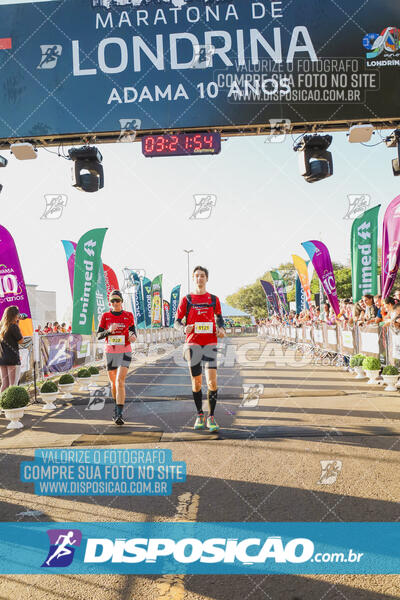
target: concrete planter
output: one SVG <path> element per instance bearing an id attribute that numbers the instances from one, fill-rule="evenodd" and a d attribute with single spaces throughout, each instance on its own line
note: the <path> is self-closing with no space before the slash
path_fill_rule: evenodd
<path id="1" fill-rule="evenodd" d="M 399 376 L 400 375 L 382 375 L 384 385 L 388 386 L 386 388 L 385 386 L 385 391 L 391 392 L 393 391 L 397 391 L 397 387 L 396 386 Z"/>
<path id="2" fill-rule="evenodd" d="M 7 426 L 7 429 L 18 429 L 23 428 L 23 424 L 20 421 L 24 415 L 25 406 L 20 408 L 10 409 L 3 409 L 5 416 L 10 422 Z"/>
<path id="3" fill-rule="evenodd" d="M 54 403 L 59 393 L 58 391 L 56 392 L 42 393 L 41 391 L 40 395 L 45 404 L 43 407 L 43 410 L 52 410 L 58 407 L 54 404 Z"/>

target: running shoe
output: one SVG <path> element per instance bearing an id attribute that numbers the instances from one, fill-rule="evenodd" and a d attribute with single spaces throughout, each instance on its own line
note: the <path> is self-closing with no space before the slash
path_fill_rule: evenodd
<path id="1" fill-rule="evenodd" d="M 198 415 L 195 422 L 194 427 L 195 430 L 205 429 L 205 419 L 204 414 L 202 415 Z"/>
<path id="2" fill-rule="evenodd" d="M 207 421 L 207 426 L 210 432 L 215 432 L 220 430 L 219 426 L 215 420 L 215 417 L 213 416 L 208 416 Z"/>
<path id="3" fill-rule="evenodd" d="M 124 421 L 122 417 L 123 416 L 119 416 L 114 420 L 116 421 L 114 421 L 116 425 L 124 425 L 125 422 Z"/>

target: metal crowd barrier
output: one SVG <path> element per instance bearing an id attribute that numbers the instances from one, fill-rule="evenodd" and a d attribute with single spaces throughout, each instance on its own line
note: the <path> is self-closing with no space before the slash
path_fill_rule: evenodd
<path id="1" fill-rule="evenodd" d="M 297 345 L 307 345 L 315 347 L 327 352 L 345 356 L 351 356 L 358 353 L 379 358 L 381 362 L 387 364 L 400 365 L 400 331 L 396 331 L 392 326 L 383 327 L 376 324 L 370 325 L 358 325 L 350 326 L 344 322 L 333 325 L 328 325 L 322 321 L 311 325 L 304 325 L 297 327 L 286 325 L 262 325 L 258 327 L 258 336 Z"/>

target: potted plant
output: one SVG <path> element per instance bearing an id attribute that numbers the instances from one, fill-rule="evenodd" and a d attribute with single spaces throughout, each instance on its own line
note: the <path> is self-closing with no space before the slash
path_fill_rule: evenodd
<path id="1" fill-rule="evenodd" d="M 383 369 L 382 373 L 383 381 L 386 386 L 385 391 L 397 391 L 396 385 L 399 375 L 399 371 L 397 367 L 390 365 L 386 365 Z"/>
<path id="2" fill-rule="evenodd" d="M 71 393 L 72 390 L 74 385 L 75 381 L 74 377 L 70 374 L 69 373 L 67 374 L 63 374 L 60 378 L 58 382 L 59 387 L 63 393 L 63 398 L 65 399 L 69 399 L 73 397 Z"/>
<path id="3" fill-rule="evenodd" d="M 77 376 L 79 382 L 83 384 L 79 389 L 79 391 L 89 391 L 88 384 L 90 382 L 91 376 L 90 372 L 87 368 L 83 368 L 78 371 Z"/>
<path id="4" fill-rule="evenodd" d="M 381 368 L 381 364 L 379 359 L 375 357 L 366 357 L 363 362 L 362 366 L 365 371 L 367 376 L 369 379 L 368 384 L 378 384 L 377 379 L 379 375 Z"/>
<path id="5" fill-rule="evenodd" d="M 29 404 L 29 395 L 26 389 L 21 386 L 10 386 L 3 391 L 0 397 L 0 405 L 5 414 L 5 417 L 11 422 L 7 425 L 7 429 L 18 429 L 23 427 L 23 425 L 19 420 L 24 416 L 24 408 Z"/>
<path id="6" fill-rule="evenodd" d="M 88 366 L 88 371 L 90 372 L 92 381 L 96 381 L 100 376 L 100 372 L 98 367 L 94 366 L 90 366 L 89 368 Z M 90 385 L 97 387 L 97 384 L 95 383 Z"/>
<path id="7" fill-rule="evenodd" d="M 356 379 L 362 379 L 365 377 L 362 365 L 364 360 L 366 357 L 365 356 L 360 354 L 357 354 L 350 358 L 350 366 L 357 374 Z"/>
<path id="8" fill-rule="evenodd" d="M 56 405 L 54 403 L 58 395 L 58 389 L 57 384 L 51 381 L 47 381 L 40 387 L 40 393 L 41 397 L 45 403 L 43 407 L 44 410 L 51 410 L 56 408 Z"/>

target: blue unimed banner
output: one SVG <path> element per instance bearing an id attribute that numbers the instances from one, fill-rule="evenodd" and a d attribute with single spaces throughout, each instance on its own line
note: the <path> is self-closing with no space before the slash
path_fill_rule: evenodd
<path id="1" fill-rule="evenodd" d="M 36 574 L 40 573 L 77 574 L 111 573 L 132 574 L 161 574 L 165 573 L 210 574 L 396 574 L 400 573 L 400 523 L 392 523 L 170 523 L 0 523 L 0 574 Z"/>
<path id="2" fill-rule="evenodd" d="M 399 39 L 400 3 L 392 1 L 327 0 L 255 1 L 157 0 L 136 3 L 125 0 L 48 0 L 50 1 L 0 2 L 0 87 L 2 91 L 0 138 L 31 138 L 60 134 L 114 132 L 123 136 L 136 129 L 155 130 L 267 124 L 290 119 L 293 123 L 382 119 L 390 120 L 398 115 L 400 51 Z"/>

